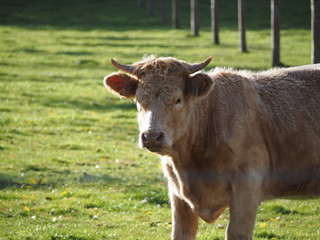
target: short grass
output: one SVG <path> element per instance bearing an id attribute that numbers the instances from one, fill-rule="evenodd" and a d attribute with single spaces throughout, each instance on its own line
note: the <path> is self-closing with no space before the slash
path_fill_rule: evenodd
<path id="1" fill-rule="evenodd" d="M 202 4 L 202 29 L 200 38 L 191 37 L 188 27 L 188 3 L 182 4 L 182 30 L 172 30 L 169 23 L 160 26 L 157 17 L 147 18 L 145 10 L 137 7 L 135 1 L 102 0 L 88 1 L 36 1 L 2 0 L 0 12 L 0 215 L 0 239 L 168 239 L 171 229 L 171 216 L 165 181 L 162 176 L 158 157 L 137 148 L 136 110 L 132 102 L 119 99 L 106 92 L 102 84 L 102 78 L 114 70 L 108 60 L 112 56 L 127 64 L 136 61 L 146 54 L 154 54 L 160 56 L 174 56 L 192 62 L 203 60 L 210 55 L 215 56 L 211 66 L 227 66 L 257 70 L 270 68 L 270 35 L 268 20 L 268 1 L 248 1 L 248 41 L 249 53 L 240 54 L 238 50 L 235 4 L 232 0 L 221 2 L 221 46 L 214 46 L 211 42 L 208 2 Z M 316 199 L 303 201 L 278 200 L 265 202 L 261 205 L 256 225 L 255 239 L 319 239 L 320 202 Z M 310 63 L 309 7 L 295 0 L 287 8 L 283 3 L 282 62 L 287 65 L 301 65 Z M 228 220 L 228 211 L 215 224 L 211 225 L 201 222 L 198 239 L 223 239 Z"/>

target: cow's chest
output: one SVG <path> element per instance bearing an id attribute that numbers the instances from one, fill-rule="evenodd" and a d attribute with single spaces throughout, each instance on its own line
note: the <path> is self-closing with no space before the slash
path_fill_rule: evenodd
<path id="1" fill-rule="evenodd" d="M 208 222 L 212 222 L 216 220 L 223 211 L 228 205 L 229 200 L 229 193 L 228 195 L 226 184 L 217 181 L 216 177 L 204 176 L 203 172 L 195 170 L 189 171 L 185 169 L 183 170 L 178 170 L 173 167 L 173 165 L 167 162 L 163 162 L 163 168 L 165 176 L 168 178 L 170 191 L 178 197 L 188 203 L 190 207 L 193 211 L 195 213 L 204 220 Z"/>

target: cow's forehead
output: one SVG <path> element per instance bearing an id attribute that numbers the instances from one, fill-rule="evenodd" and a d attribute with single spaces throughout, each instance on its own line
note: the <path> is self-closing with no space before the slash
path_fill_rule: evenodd
<path id="1" fill-rule="evenodd" d="M 155 59 L 149 59 L 136 64 L 137 70 L 137 74 L 139 77 L 139 83 L 138 88 L 136 93 L 136 97 L 138 102 L 150 102 L 160 96 L 164 102 L 170 102 L 176 95 L 181 93 L 184 86 L 184 75 L 186 74 L 186 70 L 182 63 L 173 58 L 159 58 Z"/>
<path id="2" fill-rule="evenodd" d="M 140 62 L 138 62 L 132 65 L 136 68 L 136 72 L 137 76 L 141 77 L 142 77 L 142 81 L 145 81 L 151 79 L 155 77 L 160 78 L 165 80 L 165 79 L 169 78 L 176 77 L 186 72 L 185 64 L 184 63 L 173 58 L 167 57 L 169 58 L 148 58 Z M 144 78 L 141 76 L 145 76 L 145 78 Z"/>
<path id="3" fill-rule="evenodd" d="M 177 95 L 181 94 L 183 88 L 182 77 L 176 76 L 160 76 L 154 75 L 150 76 L 146 75 L 140 82 L 136 93 L 136 97 L 139 102 L 150 102 L 159 97 L 165 102 L 169 102 Z"/>

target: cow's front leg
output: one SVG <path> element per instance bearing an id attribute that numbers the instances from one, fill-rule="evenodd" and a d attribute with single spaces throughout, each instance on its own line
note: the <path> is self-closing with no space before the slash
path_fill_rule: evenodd
<path id="1" fill-rule="evenodd" d="M 172 233 L 171 238 L 174 240 L 192 240 L 196 239 L 196 235 L 198 227 L 198 216 L 194 214 L 189 205 L 173 193 L 171 193 L 171 197 L 172 219 Z"/>
<path id="2" fill-rule="evenodd" d="M 226 234 L 226 240 L 252 240 L 256 217 L 259 205 L 260 205 L 261 201 L 260 195 L 261 189 L 258 185 L 253 186 L 248 183 L 240 183 L 233 187 L 230 205 L 230 218 L 229 223 Z"/>

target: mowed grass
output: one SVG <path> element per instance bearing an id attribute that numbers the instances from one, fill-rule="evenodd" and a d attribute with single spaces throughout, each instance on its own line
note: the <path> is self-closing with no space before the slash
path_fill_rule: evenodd
<path id="1" fill-rule="evenodd" d="M 236 6 L 231 0 L 221 4 L 221 46 L 214 46 L 211 42 L 208 7 L 208 1 L 202 5 L 202 29 L 198 38 L 192 37 L 188 28 L 188 4 L 182 5 L 182 30 L 172 30 L 169 23 L 160 26 L 157 17 L 147 18 L 145 10 L 137 7 L 135 1 L 49 1 L 16 1 L 3 1 L 0 12 L 0 129 L 0 239 L 169 239 L 171 228 L 171 216 L 165 181 L 162 176 L 158 157 L 137 147 L 137 137 L 136 110 L 133 102 L 119 99 L 106 91 L 102 84 L 103 77 L 115 70 L 108 61 L 114 57 L 124 63 L 130 63 L 138 60 L 146 54 L 154 54 L 160 56 L 172 56 L 192 62 L 201 61 L 211 55 L 215 57 L 210 67 L 223 66 L 256 70 L 267 69 L 270 65 L 270 31 L 268 27 L 268 1 L 261 1 L 260 5 L 251 0 L 247 37 L 249 52 L 241 54 L 238 50 L 238 34 L 236 30 Z M 310 200 L 280 200 L 264 202 L 260 208 L 256 224 L 255 239 L 319 239 L 320 203 L 318 199 Z M 282 33 L 281 61 L 287 65 L 300 65 L 310 63 L 310 32 L 308 28 L 309 13 L 308 6 L 303 6 L 297 1 L 292 1 L 289 9 L 282 6 L 284 26 Z M 227 210 L 216 223 L 210 225 L 201 221 L 198 239 L 223 239 L 228 220 Z"/>

